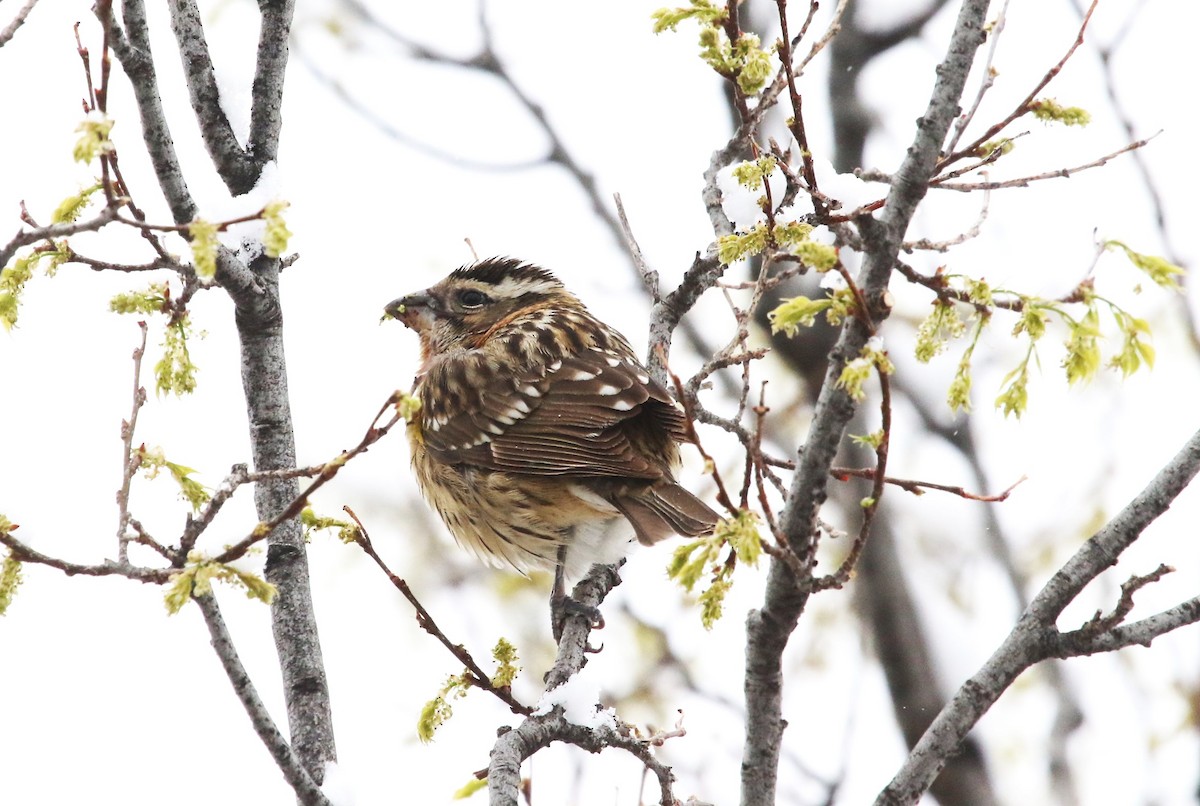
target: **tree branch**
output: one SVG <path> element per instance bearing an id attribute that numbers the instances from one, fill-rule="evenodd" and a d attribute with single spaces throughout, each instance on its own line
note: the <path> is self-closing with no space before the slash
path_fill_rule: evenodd
<path id="1" fill-rule="evenodd" d="M 27 0 L 26 4 L 19 10 L 11 22 L 0 31 L 0 47 L 2 47 L 10 41 L 17 31 L 24 23 L 29 14 L 39 0 Z M 5 263 L 0 260 L 0 267 Z"/>
<path id="2" fill-rule="evenodd" d="M 192 598 L 199 607 L 209 631 L 212 645 L 239 699 L 242 703 L 257 733 L 303 806 L 330 806 L 330 802 L 278 729 L 264 704 L 259 697 L 253 683 L 241 662 L 224 621 L 214 594 L 209 594 Z"/>
<path id="3" fill-rule="evenodd" d="M 1192 599 L 1150 618 L 1098 634 L 1083 630 L 1061 635 L 1055 625 L 1063 610 L 1091 580 L 1116 563 L 1121 553 L 1141 535 L 1145 528 L 1163 513 L 1200 470 L 1200 430 L 1187 441 L 1181 450 L 1129 504 L 1081 547 L 1033 599 L 1010 634 L 979 671 L 961 687 L 949 704 L 944 708 L 875 803 L 880 806 L 916 802 L 977 722 L 1021 672 L 1038 661 L 1059 655 L 1067 657 L 1123 647 L 1136 643 L 1144 645 L 1170 629 L 1200 620 L 1200 600 Z"/>
<path id="4" fill-rule="evenodd" d="M 857 220 L 867 249 L 858 283 L 870 307 L 863 315 L 876 322 L 887 315 L 886 288 L 906 229 L 933 176 L 941 145 L 958 110 L 958 102 L 976 52 L 984 39 L 982 30 L 988 3 L 984 0 L 965 0 L 960 10 L 947 54 L 940 65 L 928 108 L 917 124 L 917 133 L 891 187 L 879 222 L 867 215 Z M 746 740 L 742 765 L 742 802 L 744 806 L 774 804 L 779 752 L 784 725 L 782 717 L 782 654 L 807 599 L 807 592 L 787 563 L 772 557 L 763 607 L 751 612 L 747 620 L 747 649 L 745 691 L 747 706 Z M 818 513 L 827 495 L 828 474 L 846 425 L 856 408 L 853 399 L 835 384 L 846 362 L 858 356 L 870 334 L 870 323 L 857 315 L 846 322 L 831 357 L 805 445 L 800 454 L 780 526 L 806 570 L 815 564 L 814 541 Z"/>

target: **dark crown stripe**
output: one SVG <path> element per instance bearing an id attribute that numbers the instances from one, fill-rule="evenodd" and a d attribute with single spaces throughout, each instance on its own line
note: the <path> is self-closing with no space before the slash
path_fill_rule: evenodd
<path id="1" fill-rule="evenodd" d="M 494 285 L 498 284 L 506 278 L 526 279 L 541 282 L 551 282 L 561 286 L 560 281 L 551 273 L 543 268 L 508 257 L 492 257 L 456 269 L 451 275 L 452 278 L 473 280 Z"/>

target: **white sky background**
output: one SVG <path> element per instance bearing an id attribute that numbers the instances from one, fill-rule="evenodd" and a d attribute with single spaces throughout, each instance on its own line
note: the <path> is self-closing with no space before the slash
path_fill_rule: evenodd
<path id="1" fill-rule="evenodd" d="M 512 254 L 553 268 L 600 315 L 643 345 L 647 306 L 621 246 L 593 221 L 588 202 L 560 168 L 481 172 L 453 167 L 390 139 L 346 109 L 299 59 L 301 50 L 403 133 L 474 161 L 514 165 L 543 156 L 541 134 L 492 78 L 400 59 L 380 36 L 352 27 L 353 53 L 322 27 L 334 4 L 300 3 L 285 103 L 279 174 L 300 261 L 283 275 L 290 381 L 300 462 L 316 463 L 355 443 L 388 393 L 411 382 L 416 340 L 396 324 L 377 325 L 384 303 L 470 260 L 464 236 L 483 254 Z M 194 607 L 167 618 L 159 589 L 119 579 L 83 580 L 27 565 L 26 581 L 0 629 L 0 799 L 9 804 L 292 802 L 290 791 L 252 731 L 219 666 Z M 544 108 L 579 162 L 596 174 L 604 195 L 620 191 L 645 255 L 671 286 L 712 235 L 699 198 L 702 171 L 729 127 L 717 80 L 695 56 L 694 28 L 654 38 L 648 17 L 659 1 L 593 8 L 581 34 L 558 2 L 508 4 L 490 14 L 498 50 L 515 78 Z M 1047 337 L 1026 418 L 1006 421 L 990 410 L 1002 376 L 1020 357 L 1000 319 L 977 355 L 976 423 L 996 490 L 1030 476 L 1000 511 L 1024 567 L 1041 580 L 1070 554 L 1093 519 L 1116 512 L 1197 426 L 1198 369 L 1172 300 L 1143 282 L 1115 255 L 1098 265 L 1097 287 L 1153 323 L 1159 365 L 1123 383 L 1112 374 L 1067 391 L 1054 338 Z M 36 549 L 88 563 L 114 555 L 121 419 L 129 416 L 134 319 L 106 314 L 108 297 L 145 280 L 70 267 L 29 283 L 17 330 L 0 336 L 1 510 Z M 332 692 L 341 765 L 361 804 L 442 803 L 486 761 L 496 727 L 511 718 L 499 704 L 472 692 L 429 747 L 415 740 L 416 715 L 457 663 L 416 628 L 410 611 L 362 554 L 320 537 L 311 548 L 316 603 Z M 479 568 L 412 499 L 407 451 L 397 433 L 349 465 L 314 501 L 331 515 L 347 503 L 363 517 L 383 555 L 405 576 L 451 638 L 484 659 L 500 634 L 516 641 L 526 670 L 516 694 L 532 703 L 550 656 L 544 584 L 511 593 L 513 575 Z M 1069 747 L 1083 803 L 1191 803 L 1200 756 L 1184 698 L 1196 681 L 1198 633 L 1192 628 L 1142 649 L 1067 664 L 1088 716 Z M 863 803 L 880 788 L 903 758 L 880 673 L 859 644 L 848 591 L 823 594 L 811 602 L 789 660 L 783 803 L 821 797 L 795 759 L 826 780 L 846 775 L 839 803 Z M 1091 265 L 1094 230 L 1150 253 L 1165 252 L 1130 160 L 1122 157 L 1103 169 L 993 195 L 983 238 L 918 265 L 970 272 L 996 285 L 1056 295 L 1072 287 Z M 662 572 L 673 544 L 635 554 L 605 612 L 627 609 L 668 630 L 672 648 L 711 697 L 679 692 L 674 701 L 631 705 L 622 716 L 667 725 L 683 707 L 689 733 L 663 750 L 681 777 L 676 792 L 724 804 L 736 801 L 740 732 L 742 614 L 757 601 L 759 578 L 744 570 L 721 623 L 710 635 Z M 77 19 L 93 54 L 101 49 L 88 2 L 42 2 L 0 57 L 0 240 L 17 230 L 20 199 L 40 219 L 92 177 L 69 159 L 83 87 L 70 24 Z M 903 502 L 902 543 L 952 688 L 984 660 L 1013 622 L 1013 604 L 977 533 L 979 504 L 891 493 Z M 1146 153 L 1166 203 L 1172 246 L 1194 267 L 1196 107 L 1185 92 L 1200 73 L 1190 4 L 1143 2 L 1118 58 L 1119 94 L 1142 136 L 1165 130 Z M 214 486 L 248 451 L 230 304 L 219 291 L 194 299 L 200 390 L 192 399 L 152 398 L 142 411 L 137 435 Z M 893 171 L 910 139 L 952 22 L 944 13 L 920 39 L 879 60 L 862 79 L 866 99 L 887 126 L 868 143 L 867 164 Z M 1051 703 L 1035 673 L 1019 681 L 981 725 L 1001 794 L 1011 803 L 1048 802 L 1043 763 Z M 1136 617 L 1193 595 L 1200 580 L 1195 491 L 1189 491 L 1118 568 L 1063 617 L 1069 627 L 1114 600 L 1119 581 L 1168 561 L 1179 571 L 1139 595 Z M 1047 94 L 1092 110 L 1095 123 L 1083 132 L 1034 124 L 999 177 L 1079 164 L 1125 144 L 1086 46 Z M 1017 102 L 1076 35 L 1069 3 L 1017 2 L 1010 8 L 991 116 Z M 640 773 L 616 752 L 597 758 L 556 748 L 534 759 L 535 802 L 635 804 Z M 156 41 L 156 62 L 188 178 L 207 216 L 230 210 L 193 128 L 170 34 Z M 612 697 L 678 678 L 639 661 L 646 636 L 613 618 L 586 673 Z M 275 714 L 283 714 L 266 609 L 224 589 L 220 598 L 243 658 Z M 413 38 L 460 56 L 479 44 L 473 2 L 396 9 L 394 23 Z M 249 79 L 258 22 L 252 4 L 211 4 L 208 37 L 228 87 Z M 163 221 L 125 78 L 115 71 L 110 109 L 127 179 L 153 219 Z M 969 471 L 940 446 L 911 437 L 912 414 L 899 408 L 891 456 L 894 473 L 969 486 Z M 940 400 L 961 348 L 919 368 L 903 352 L 928 296 L 897 287 L 902 305 L 886 338 L 901 368 Z M 162 540 L 178 534 L 184 513 L 168 480 L 135 483 L 134 513 Z M 979 198 L 936 195 L 915 221 L 915 236 L 950 237 L 973 223 Z M 236 498 L 207 537 L 209 548 L 241 538 L 255 522 L 247 490 Z M 814 152 L 829 153 L 820 64 L 804 82 Z M 134 237 L 73 238 L 73 247 L 94 257 L 145 259 Z M 1104 2 L 1092 25 L 1104 42 L 1130 18 L 1132 2 Z M 729 315 L 717 299 L 701 308 L 703 326 L 721 334 Z M 681 348 L 673 363 L 686 376 L 698 363 Z M 165 12 L 151 2 L 151 21 L 165 34 Z"/>

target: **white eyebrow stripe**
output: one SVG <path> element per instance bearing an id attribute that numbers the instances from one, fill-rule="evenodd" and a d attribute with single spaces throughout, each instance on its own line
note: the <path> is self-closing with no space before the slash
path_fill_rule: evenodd
<path id="1" fill-rule="evenodd" d="M 530 280 L 526 278 L 520 279 L 512 277 L 505 277 L 502 281 L 492 287 L 493 294 L 498 297 L 509 298 L 515 298 L 525 294 L 545 294 L 553 292 L 561 288 L 561 284 L 557 282 L 548 280 Z"/>

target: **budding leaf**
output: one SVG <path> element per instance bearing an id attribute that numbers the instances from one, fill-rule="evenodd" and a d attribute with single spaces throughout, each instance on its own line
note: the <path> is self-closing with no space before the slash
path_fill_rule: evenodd
<path id="1" fill-rule="evenodd" d="M 449 677 L 437 696 L 424 705 L 418 718 L 417 729 L 418 738 L 424 743 L 431 742 L 437 729 L 451 717 L 453 712 L 448 698 L 462 698 L 466 695 L 469 684 L 465 671 L 464 674 Z"/>
<path id="2" fill-rule="evenodd" d="M 1133 250 L 1121 241 L 1109 240 L 1104 243 L 1106 250 L 1119 249 L 1123 251 L 1134 266 L 1145 273 L 1157 284 L 1163 287 L 1179 291 L 1180 287 L 1177 278 L 1184 274 L 1184 269 L 1171 263 L 1161 256 L 1146 255 Z"/>
<path id="3" fill-rule="evenodd" d="M 1057 122 L 1069 126 L 1086 126 L 1091 120 L 1090 113 L 1079 107 L 1067 107 L 1060 104 L 1055 99 L 1039 99 L 1032 104 L 1030 108 L 1036 118 L 1045 122 Z"/>
<path id="4" fill-rule="evenodd" d="M 480 790 L 485 789 L 488 785 L 488 781 L 486 777 L 481 779 L 477 778 L 473 778 L 454 793 L 452 797 L 455 800 L 463 800 L 468 798 Z"/>
<path id="5" fill-rule="evenodd" d="M 311 536 L 314 531 L 330 529 L 337 529 L 337 538 L 342 542 L 348 544 L 356 542 L 359 531 L 359 527 L 354 523 L 330 517 L 316 515 L 312 507 L 305 507 L 300 513 L 300 521 L 306 542 L 311 540 Z"/>
<path id="6" fill-rule="evenodd" d="M 927 363 L 947 348 L 949 340 L 961 337 L 966 332 L 966 326 L 953 303 L 935 300 L 930 314 L 918 327 L 916 335 L 915 356 L 921 363 Z"/>
<path id="7" fill-rule="evenodd" d="M 22 564 L 10 553 L 6 553 L 3 561 L 0 565 L 0 616 L 4 615 L 11 604 L 16 592 L 22 581 Z M 11 525 L 0 515 L 0 531 L 9 531 Z M 9 528 L 4 528 L 7 523 Z"/>
<path id="8" fill-rule="evenodd" d="M 519 659 L 516 648 L 505 638 L 500 638 L 492 651 L 492 655 L 499 665 L 491 680 L 492 684 L 498 688 L 505 688 L 510 687 L 521 668 L 517 663 Z"/>
<path id="9" fill-rule="evenodd" d="M 110 152 L 114 147 L 108 137 L 114 124 L 112 120 L 98 112 L 92 112 L 76 129 L 80 136 L 73 150 L 73 156 L 76 162 L 89 163 L 102 154 Z"/>
<path id="10" fill-rule="evenodd" d="M 1028 395 L 1027 389 L 1028 379 L 1028 358 L 1017 367 L 1007 374 L 1001 383 L 1003 388 L 995 403 L 996 407 L 1006 416 L 1013 414 L 1019 419 L 1027 407 Z"/>
<path id="11" fill-rule="evenodd" d="M 800 327 L 811 327 L 815 322 L 815 317 L 823 311 L 830 308 L 834 301 L 829 298 L 813 300 L 802 295 L 784 300 L 779 306 L 768 313 L 768 318 L 771 323 L 772 333 L 782 332 L 789 337 L 795 336 Z"/>
<path id="12" fill-rule="evenodd" d="M 666 31 L 675 31 L 678 25 L 685 20 L 694 19 L 702 25 L 710 25 L 724 20 L 727 12 L 723 6 L 717 6 L 708 0 L 691 0 L 691 7 L 669 9 L 661 8 L 653 12 L 651 16 L 654 21 L 653 32 L 657 34 Z"/>
<path id="13" fill-rule="evenodd" d="M 722 236 L 717 240 L 718 256 L 722 263 L 727 265 L 748 256 L 758 254 L 766 248 L 768 232 L 765 224 L 757 224 L 750 230 L 744 233 L 734 233 Z"/>
<path id="14" fill-rule="evenodd" d="M 211 280 L 215 275 L 218 244 L 217 236 L 218 228 L 215 224 L 198 218 L 187 225 L 193 253 L 193 261 L 195 270 L 198 277 L 204 280 Z"/>
<path id="15" fill-rule="evenodd" d="M 266 227 L 264 238 L 264 250 L 267 257 L 277 258 L 286 250 L 288 241 L 292 233 L 287 227 L 281 212 L 289 206 L 289 202 L 283 201 L 274 201 L 264 206 L 263 217 Z"/>
<path id="16" fill-rule="evenodd" d="M 104 185 L 97 183 L 75 195 L 68 197 L 61 202 L 51 215 L 51 222 L 55 224 L 74 222 L 82 212 L 89 204 L 94 193 L 100 190 Z"/>

